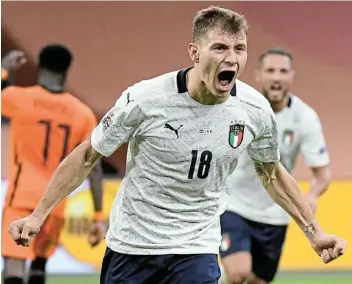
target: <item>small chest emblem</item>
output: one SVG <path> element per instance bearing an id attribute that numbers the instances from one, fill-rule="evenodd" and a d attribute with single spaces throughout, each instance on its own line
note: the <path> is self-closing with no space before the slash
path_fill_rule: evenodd
<path id="1" fill-rule="evenodd" d="M 229 138 L 228 140 L 231 147 L 235 149 L 239 147 L 243 141 L 244 135 L 245 125 L 238 124 L 234 124 L 229 126 Z"/>
<path id="2" fill-rule="evenodd" d="M 283 136 L 282 139 L 283 145 L 287 146 L 291 145 L 294 139 L 294 132 L 291 130 L 287 129 L 283 132 Z"/>

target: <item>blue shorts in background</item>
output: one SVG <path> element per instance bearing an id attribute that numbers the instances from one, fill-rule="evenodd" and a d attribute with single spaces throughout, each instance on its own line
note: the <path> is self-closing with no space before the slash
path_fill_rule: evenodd
<path id="1" fill-rule="evenodd" d="M 285 238 L 287 227 L 286 225 L 279 226 L 255 222 L 247 219 L 235 213 L 229 211 L 225 211 L 221 218 L 222 243 L 220 247 L 220 253 L 222 258 L 240 251 L 249 252 L 252 256 L 252 270 L 255 275 L 267 282 L 272 282 L 277 271 Z"/>

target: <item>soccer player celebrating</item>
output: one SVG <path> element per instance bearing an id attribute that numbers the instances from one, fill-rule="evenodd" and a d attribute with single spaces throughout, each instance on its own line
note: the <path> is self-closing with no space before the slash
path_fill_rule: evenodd
<path id="1" fill-rule="evenodd" d="M 38 85 L 29 87 L 10 86 L 2 90 L 1 99 L 2 106 L 1 111 L 2 115 L 10 118 L 11 126 L 11 162 L 9 182 L 9 186 L 4 207 L 2 229 L 2 255 L 5 259 L 4 284 L 23 284 L 25 276 L 25 261 L 29 259 L 33 260 L 29 271 L 28 284 L 45 284 L 45 271 L 47 260 L 55 251 L 59 243 L 59 238 L 64 222 L 64 216 L 65 202 L 61 202 L 47 217 L 41 228 L 30 247 L 17 246 L 7 231 L 12 221 L 19 218 L 23 218 L 32 213 L 43 194 L 53 173 L 61 161 L 79 144 L 86 139 L 97 124 L 96 119 L 91 109 L 64 89 L 66 78 L 72 59 L 72 54 L 65 46 L 57 44 L 45 46 L 41 51 L 39 57 L 39 68 Z M 101 169 L 98 163 L 90 174 L 91 187 L 96 214 L 96 219 L 91 226 L 91 231 L 89 238 L 91 244 L 95 246 L 104 236 L 104 229 L 102 217 L 102 202 Z M 24 62 L 23 53 L 16 51 L 4 58 L 4 66 L 13 72 L 19 64 Z"/>
<path id="2" fill-rule="evenodd" d="M 124 91 L 116 103 L 94 130 L 90 138 L 77 147 L 60 165 L 54 174 L 41 200 L 33 213 L 25 218 L 14 221 L 8 229 L 12 237 L 18 244 L 27 245 L 33 235 L 37 234 L 44 221 L 59 201 L 67 196 L 85 179 L 99 158 L 111 155 L 122 143 L 129 142 L 126 173 L 113 205 L 110 217 L 110 225 L 106 238 L 108 247 L 102 264 L 101 283 L 216 283 L 221 275 L 217 259 L 221 239 L 220 216 L 226 208 L 228 196 L 224 190 L 226 178 L 236 169 L 238 158 L 246 150 L 255 163 L 258 175 L 275 200 L 291 214 L 324 262 L 329 262 L 344 253 L 345 241 L 336 236 L 326 234 L 319 225 L 294 180 L 279 162 L 276 119 L 267 100 L 249 86 L 236 79 L 247 63 L 247 24 L 244 17 L 230 10 L 212 6 L 197 13 L 193 23 L 193 40 L 188 46 L 188 52 L 194 67 L 165 74 L 155 78 L 137 83 Z"/>
<path id="3" fill-rule="evenodd" d="M 221 226 L 223 238 L 220 251 L 228 283 L 243 283 L 246 279 L 250 283 L 268 283 L 272 281 L 276 273 L 278 267 L 286 232 L 290 217 L 266 192 L 257 176 L 252 162 L 248 154 L 244 153 L 241 157 L 237 168 L 227 181 L 227 187 L 230 192 L 230 202 L 226 211 L 221 217 Z M 288 172 L 292 172 L 298 155 L 301 151 L 305 159 L 306 164 L 310 167 L 313 175 L 312 186 L 306 198 L 312 210 L 316 211 L 317 199 L 327 188 L 330 182 L 329 157 L 320 121 L 315 111 L 300 99 L 289 92 L 293 82 L 294 72 L 292 68 L 292 54 L 280 48 L 274 48 L 268 50 L 260 56 L 256 76 L 262 88 L 262 92 L 269 101 L 275 113 L 278 125 L 278 133 L 281 162 Z"/>

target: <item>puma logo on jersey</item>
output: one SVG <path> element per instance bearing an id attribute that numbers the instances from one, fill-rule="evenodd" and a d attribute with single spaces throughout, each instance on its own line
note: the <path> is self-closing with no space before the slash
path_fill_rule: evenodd
<path id="1" fill-rule="evenodd" d="M 127 96 L 127 102 L 126 106 L 131 102 L 135 101 L 134 100 L 130 100 L 130 93 L 128 93 Z"/>
<path id="2" fill-rule="evenodd" d="M 183 125 L 181 125 L 176 129 L 173 128 L 170 124 L 166 123 L 164 127 L 165 128 L 166 128 L 174 132 L 175 132 L 175 133 L 177 137 L 178 138 L 179 138 L 178 131 Z"/>

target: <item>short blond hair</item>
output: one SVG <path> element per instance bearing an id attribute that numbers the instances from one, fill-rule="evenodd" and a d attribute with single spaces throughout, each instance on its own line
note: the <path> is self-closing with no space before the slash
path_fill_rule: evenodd
<path id="1" fill-rule="evenodd" d="M 247 34 L 248 28 L 247 22 L 244 16 L 240 14 L 228 9 L 215 6 L 211 6 L 209 7 L 198 11 L 193 20 L 192 38 L 193 42 L 199 41 L 203 37 L 207 34 L 207 32 L 215 28 L 219 28 L 226 33 L 233 34 L 243 31 Z"/>

